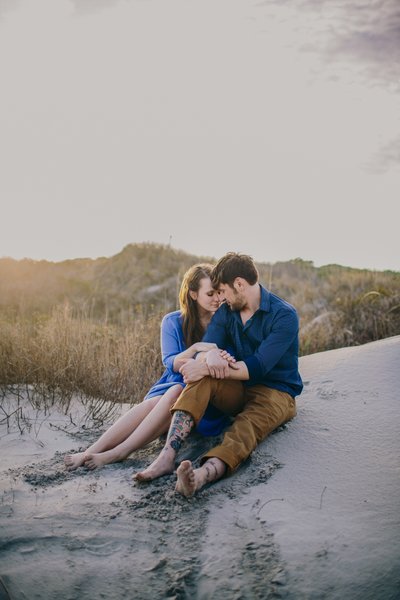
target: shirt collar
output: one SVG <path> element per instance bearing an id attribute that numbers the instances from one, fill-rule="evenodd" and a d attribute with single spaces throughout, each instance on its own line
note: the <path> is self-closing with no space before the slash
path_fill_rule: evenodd
<path id="1" fill-rule="evenodd" d="M 259 283 L 260 291 L 260 305 L 256 312 L 260 310 L 265 312 L 269 312 L 270 310 L 270 302 L 271 304 L 270 296 L 270 292 L 260 284 Z M 240 310 L 235 310 L 237 311 L 231 311 L 233 315 L 236 315 L 237 320 L 241 320 L 240 314 Z"/>
<path id="2" fill-rule="evenodd" d="M 260 290 L 261 294 L 260 299 L 260 305 L 259 310 L 266 311 L 264 312 L 269 312 L 270 308 L 270 292 L 260 284 Z"/>

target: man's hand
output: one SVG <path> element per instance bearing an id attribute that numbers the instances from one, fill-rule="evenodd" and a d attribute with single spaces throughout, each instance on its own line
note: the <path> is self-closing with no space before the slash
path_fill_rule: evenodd
<path id="1" fill-rule="evenodd" d="M 197 361 L 193 359 L 188 359 L 184 365 L 182 365 L 179 371 L 183 377 L 183 380 L 186 384 L 195 382 L 210 374 L 208 367 L 206 363 L 202 361 Z"/>
<path id="2" fill-rule="evenodd" d="M 217 379 L 223 379 L 229 377 L 229 364 L 227 360 L 221 356 L 220 350 L 212 350 L 207 353 L 206 361 L 206 365 L 208 366 L 210 376 Z"/>
<path id="3" fill-rule="evenodd" d="M 228 361 L 228 363 L 229 367 L 236 370 L 239 369 L 235 357 L 230 354 L 225 350 L 220 350 L 220 356 L 224 359 Z"/>

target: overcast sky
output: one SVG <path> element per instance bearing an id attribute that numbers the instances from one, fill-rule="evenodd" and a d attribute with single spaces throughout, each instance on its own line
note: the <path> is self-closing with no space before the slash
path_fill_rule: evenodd
<path id="1" fill-rule="evenodd" d="M 251 253 L 257 260 L 272 262 L 299 257 L 319 265 L 331 263 L 374 269 L 400 269 L 399 218 L 400 180 L 400 3 L 396 0 L 123 0 L 0 0 L 0 192 L 1 214 L 0 256 L 56 260 L 80 257 L 112 256 L 129 243 L 145 241 L 162 242 L 198 255 L 219 256 L 229 250 Z"/>

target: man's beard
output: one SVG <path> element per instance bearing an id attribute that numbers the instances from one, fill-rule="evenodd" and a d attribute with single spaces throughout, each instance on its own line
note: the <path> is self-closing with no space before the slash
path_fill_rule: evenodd
<path id="1" fill-rule="evenodd" d="M 244 299 L 240 293 L 236 293 L 236 296 L 234 300 L 230 305 L 230 309 L 233 311 L 239 311 L 243 309 L 245 307 L 246 303 Z"/>

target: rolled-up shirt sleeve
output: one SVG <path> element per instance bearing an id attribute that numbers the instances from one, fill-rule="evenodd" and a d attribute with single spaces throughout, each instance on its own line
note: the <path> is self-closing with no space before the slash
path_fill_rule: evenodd
<path id="1" fill-rule="evenodd" d="M 249 372 L 249 380 L 259 380 L 266 376 L 277 364 L 282 358 L 290 347 L 298 335 L 299 325 L 297 315 L 295 311 L 281 311 L 277 314 L 272 326 L 271 331 L 263 342 L 259 346 L 256 352 L 243 360 L 246 365 Z"/>
<path id="2" fill-rule="evenodd" d="M 163 318 L 161 325 L 161 345 L 162 361 L 164 366 L 172 371 L 173 371 L 173 365 L 176 355 L 182 351 L 179 333 L 173 320 L 167 316 Z"/>

